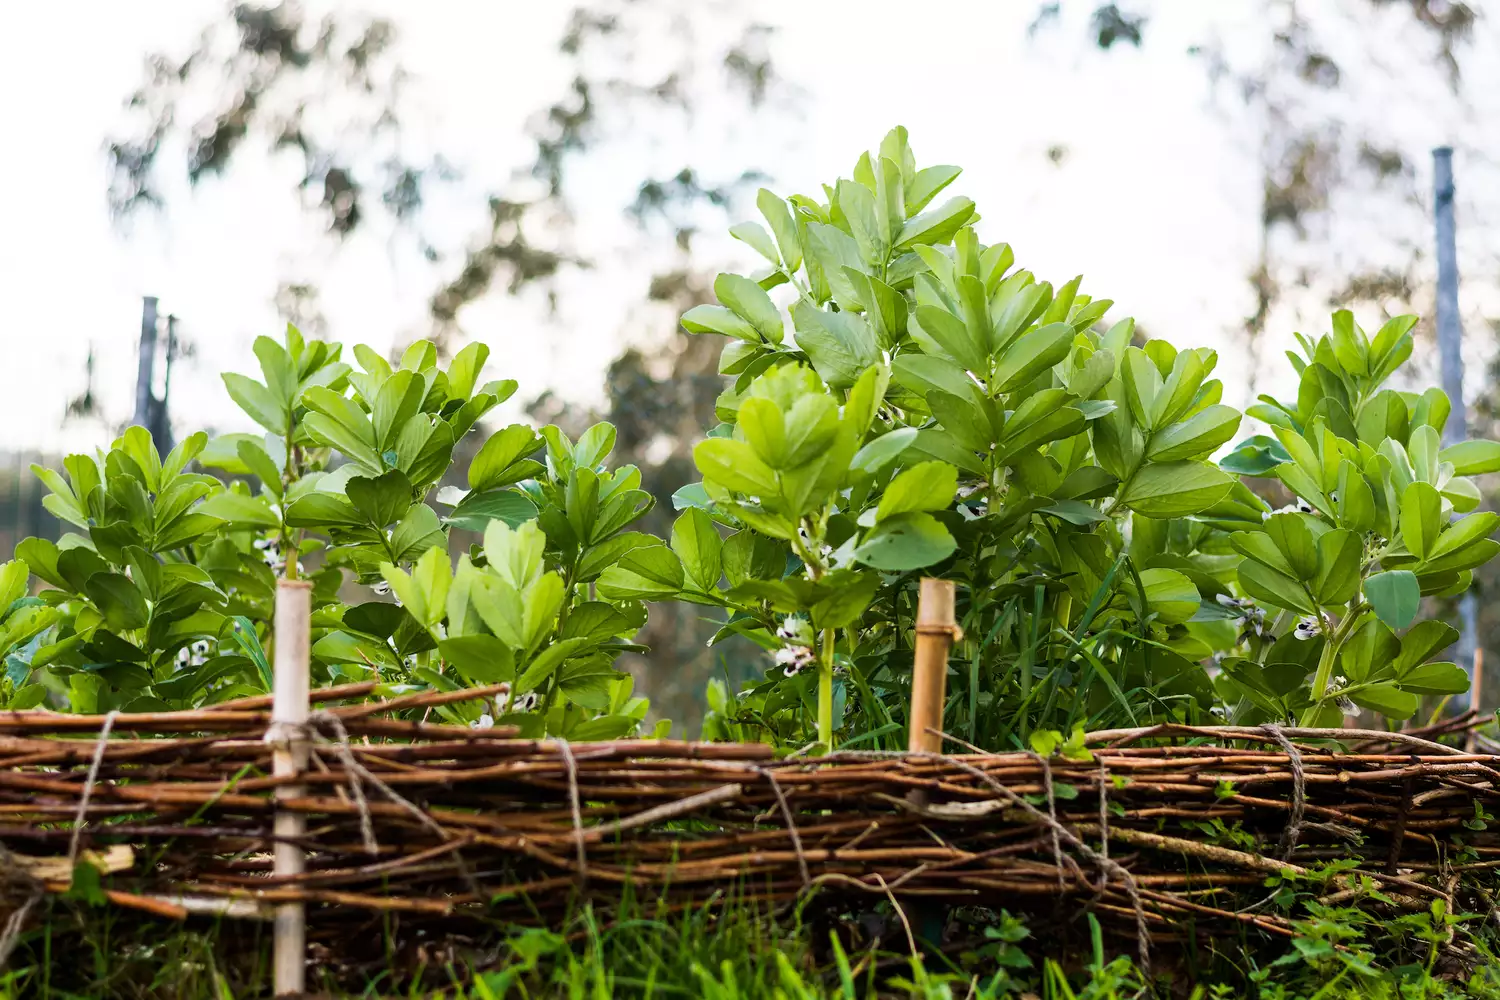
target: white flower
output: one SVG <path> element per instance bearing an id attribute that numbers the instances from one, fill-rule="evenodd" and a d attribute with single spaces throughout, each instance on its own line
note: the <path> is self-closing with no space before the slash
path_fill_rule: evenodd
<path id="1" fill-rule="evenodd" d="M 494 718 L 486 713 L 470 723 L 470 728 L 478 730 L 483 730 L 492 728 L 494 724 Z"/>
<path id="2" fill-rule="evenodd" d="M 530 692 L 521 696 L 514 701 L 512 708 L 513 712 L 522 713 L 532 711 L 539 704 L 539 695 L 535 692 Z"/>
<path id="3" fill-rule="evenodd" d="M 1336 696 L 1335 703 L 1342 714 L 1349 715 L 1357 714 L 1358 709 L 1351 699 L 1339 693 L 1350 684 L 1345 676 L 1336 675 L 1330 679 L 1327 694 Z"/>
<path id="4" fill-rule="evenodd" d="M 783 667 L 786 676 L 794 676 L 804 668 L 814 662 L 815 658 L 811 647 L 798 645 L 784 647 L 776 651 L 774 655 L 775 662 Z"/>
<path id="5" fill-rule="evenodd" d="M 795 645 L 809 645 L 812 640 L 812 629 L 808 620 L 800 616 L 793 615 L 787 617 L 778 628 L 776 634 L 778 638 L 787 643 Z"/>
<path id="6" fill-rule="evenodd" d="M 1298 640 L 1308 640 L 1315 637 L 1321 633 L 1321 623 L 1317 617 L 1307 617 L 1299 621 L 1295 627 L 1293 634 Z"/>
<path id="7" fill-rule="evenodd" d="M 495 715 L 502 715 L 506 712 L 510 702 L 510 692 L 507 690 L 497 694 L 494 699 Z"/>
<path id="8" fill-rule="evenodd" d="M 1311 514 L 1316 512 L 1316 508 L 1308 501 L 1298 496 L 1295 501 L 1295 510 L 1302 513 Z"/>
<path id="9" fill-rule="evenodd" d="M 391 589 L 388 582 L 381 580 L 371 585 L 372 591 L 376 594 L 382 596 L 388 595 Z"/>

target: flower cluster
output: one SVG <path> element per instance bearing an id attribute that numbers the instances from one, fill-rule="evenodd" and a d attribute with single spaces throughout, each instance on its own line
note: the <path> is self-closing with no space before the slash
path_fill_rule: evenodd
<path id="1" fill-rule="evenodd" d="M 529 692 L 512 699 L 509 691 L 503 691 L 494 697 L 494 714 L 484 713 L 469 724 L 472 729 L 489 729 L 494 726 L 496 717 L 507 713 L 520 714 L 532 711 L 538 706 L 540 700 L 537 692 Z"/>
<path id="2" fill-rule="evenodd" d="M 1262 514 L 1262 520 L 1268 520 L 1275 514 L 1292 513 L 1315 514 L 1318 510 L 1308 501 L 1297 495 L 1293 503 L 1285 506 Z"/>
<path id="3" fill-rule="evenodd" d="M 777 630 L 776 635 L 785 644 L 774 653 L 775 663 L 783 667 L 785 675 L 789 677 L 794 676 L 815 662 L 816 657 L 812 647 L 814 636 L 810 622 L 806 618 L 796 615 L 787 616 Z"/>
<path id="4" fill-rule="evenodd" d="M 1253 637 L 1264 637 L 1266 629 L 1264 608 L 1258 607 L 1252 598 L 1237 598 L 1221 593 L 1216 596 L 1217 603 L 1234 613 L 1242 622 L 1238 643 L 1243 645 Z"/>

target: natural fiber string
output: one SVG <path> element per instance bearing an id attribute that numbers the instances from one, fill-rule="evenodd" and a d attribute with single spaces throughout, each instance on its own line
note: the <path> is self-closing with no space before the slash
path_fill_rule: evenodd
<path id="1" fill-rule="evenodd" d="M 1298 749 L 1275 723 L 1267 723 L 1260 727 L 1273 738 L 1287 755 L 1294 782 L 1291 808 L 1288 823 L 1281 836 L 1278 847 L 1282 860 L 1290 860 L 1302 831 L 1306 804 L 1306 790 L 1302 759 Z"/>
<path id="2" fill-rule="evenodd" d="M 110 732 L 118 714 L 118 710 L 112 710 L 106 714 L 101 727 L 74 821 L 68 854 L 68 865 L 70 872 L 76 863 L 82 829 L 85 822 L 87 809 L 107 745 Z"/>
<path id="3" fill-rule="evenodd" d="M 566 739 L 558 739 L 557 743 L 566 767 L 569 785 L 569 799 L 573 825 L 576 854 L 580 885 L 586 886 L 588 877 L 586 849 L 577 774 L 577 764 L 570 745 Z"/>
<path id="4" fill-rule="evenodd" d="M 757 767 L 755 771 L 766 778 L 778 800 L 797 859 L 804 887 L 809 887 L 812 882 L 801 839 L 786 797 L 774 775 L 769 769 Z"/>
<path id="5" fill-rule="evenodd" d="M 19 939 L 27 918 L 45 893 L 44 886 L 36 877 L 18 864 L 10 851 L 0 844 L 0 869 L 9 877 L 13 876 L 27 886 L 26 899 L 10 913 L 0 931 L 0 970 L 5 967 Z"/>
<path id="6" fill-rule="evenodd" d="M 39 885 L 32 894 L 8 916 L 3 927 L 0 931 L 0 970 L 5 967 L 18 941 L 26 920 L 32 910 L 44 895 Z"/>

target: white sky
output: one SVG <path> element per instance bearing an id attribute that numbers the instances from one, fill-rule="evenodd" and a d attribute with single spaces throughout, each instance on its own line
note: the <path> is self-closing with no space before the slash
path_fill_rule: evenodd
<path id="1" fill-rule="evenodd" d="M 956 163 L 967 169 L 955 188 L 980 202 L 982 239 L 1011 242 L 1022 265 L 1057 283 L 1084 272 L 1086 288 L 1176 344 L 1217 346 L 1230 402 L 1247 402 L 1233 385 L 1245 367 L 1233 334 L 1252 304 L 1245 277 L 1256 252 L 1260 176 L 1245 126 L 1213 106 L 1203 66 L 1184 51 L 1214 35 L 1231 47 L 1244 44 L 1264 4 L 1250 0 L 1159 0 L 1144 50 L 1118 45 L 1106 55 L 1083 44 L 1077 22 L 1029 42 L 1023 28 L 1038 6 L 1031 0 L 926 0 L 921 5 L 884 0 L 763 0 L 746 6 L 777 30 L 771 51 L 778 72 L 797 87 L 786 112 L 753 116 L 709 105 L 686 130 L 641 124 L 577 170 L 578 241 L 600 267 L 563 281 L 560 315 L 550 320 L 536 302 L 495 296 L 462 314 L 462 326 L 493 349 L 488 375 L 519 378 L 526 398 L 552 386 L 574 400 L 597 401 L 604 366 L 647 322 L 639 309 L 650 264 L 671 254 L 648 255 L 620 210 L 644 172 L 669 173 L 691 160 L 712 180 L 758 165 L 779 192 L 809 191 L 843 173 L 895 123 L 908 125 L 919 164 Z M 283 278 L 315 274 L 333 338 L 385 348 L 421 329 L 434 274 L 397 263 L 406 257 L 377 232 L 334 248 L 289 196 L 297 163 L 245 161 L 225 183 L 208 182 L 128 240 L 112 227 L 105 205 L 104 136 L 120 127 L 122 98 L 135 87 L 147 51 L 179 51 L 222 6 L 217 0 L 154 0 L 150 3 L 81 2 L 9 4 L 0 50 L 0 242 L 0 348 L 8 377 L 0 385 L 0 450 L 82 448 L 107 441 L 102 425 L 61 425 L 64 402 L 79 391 L 90 344 L 98 355 L 97 387 L 111 422 L 129 415 L 141 294 L 158 294 L 199 349 L 197 359 L 174 375 L 173 409 L 178 427 L 241 428 L 246 422 L 224 395 L 215 372 L 256 370 L 249 346 L 257 334 L 279 335 L 270 296 Z M 428 140 L 472 177 L 498 183 L 526 157 L 521 123 L 566 84 L 552 47 L 571 3 L 427 0 L 421 4 L 362 4 L 395 12 Z M 1427 149 L 1477 127 L 1494 139 L 1494 119 L 1451 106 L 1444 91 L 1411 88 L 1359 113 L 1403 116 L 1404 151 L 1418 166 L 1415 187 L 1429 189 Z M 1496 184 L 1496 166 L 1460 152 L 1460 182 Z M 438 204 L 435 223 L 459 234 L 475 220 L 471 208 Z M 704 244 L 734 266 L 753 268 L 750 251 L 723 239 Z M 1500 95 L 1500 66 L 1480 65 L 1470 76 Z M 1043 155 L 1056 142 L 1069 148 L 1061 169 Z"/>

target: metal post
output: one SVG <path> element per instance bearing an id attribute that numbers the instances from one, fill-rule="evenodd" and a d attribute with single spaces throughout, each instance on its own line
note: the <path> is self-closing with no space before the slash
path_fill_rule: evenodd
<path id="1" fill-rule="evenodd" d="M 1454 207 L 1455 190 L 1451 147 L 1440 147 L 1433 150 L 1434 176 L 1434 198 L 1438 275 L 1436 303 L 1436 321 L 1442 386 L 1453 407 L 1443 431 L 1442 442 L 1445 447 L 1467 439 L 1466 410 L 1463 391 L 1462 333 L 1458 302 L 1458 277 Z M 1478 648 L 1476 599 L 1471 589 L 1460 598 L 1460 636 L 1457 646 L 1457 661 L 1472 673 Z M 1454 696 L 1453 707 L 1461 713 L 1469 707 L 1468 693 Z"/>
<path id="2" fill-rule="evenodd" d="M 142 322 L 140 336 L 137 380 L 133 424 L 149 428 L 151 416 L 151 387 L 156 352 L 158 319 L 157 314 L 158 299 L 152 295 L 143 298 Z"/>
<path id="3" fill-rule="evenodd" d="M 295 776 L 305 769 L 307 757 L 305 730 L 309 714 L 310 600 L 311 584 L 306 581 L 282 579 L 277 582 L 275 613 L 274 683 L 272 722 L 273 773 L 276 777 Z M 274 988 L 276 996 L 301 996 L 305 991 L 306 942 L 305 909 L 301 902 L 278 904 L 274 919 Z M 274 820 L 274 871 L 277 876 L 301 874 L 305 868 L 304 850 L 300 842 L 305 835 L 305 816 L 297 812 L 277 810 Z M 305 792 L 300 785 L 282 785 L 275 790 L 278 799 L 297 798 Z"/>

